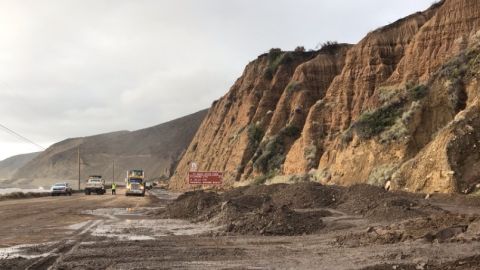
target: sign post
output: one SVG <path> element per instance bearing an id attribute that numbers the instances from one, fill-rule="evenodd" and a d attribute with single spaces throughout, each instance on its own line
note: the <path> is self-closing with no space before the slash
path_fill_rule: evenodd
<path id="1" fill-rule="evenodd" d="M 210 172 L 206 172 L 190 171 L 189 174 L 189 184 L 194 185 L 200 185 L 209 184 L 218 185 L 222 184 L 223 178 L 223 172 L 215 172 L 217 171 Z"/>

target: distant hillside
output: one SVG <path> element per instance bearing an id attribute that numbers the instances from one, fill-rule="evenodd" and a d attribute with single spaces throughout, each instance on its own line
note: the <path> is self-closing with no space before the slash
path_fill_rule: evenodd
<path id="1" fill-rule="evenodd" d="M 117 181 L 123 181 L 126 169 L 143 168 L 148 179 L 161 178 L 167 178 L 172 174 L 177 162 L 189 144 L 208 111 L 204 110 L 193 114 L 152 127 L 135 131 L 121 131 L 86 137 L 68 139 L 55 144 L 30 161 L 12 176 L 13 181 L 8 181 L 10 185 L 23 186 L 45 186 L 57 181 L 71 180 L 73 184 L 78 177 L 77 151 L 80 151 L 82 181 L 90 174 L 101 174 L 110 183 L 113 174 L 112 165 L 115 160 L 115 177 Z"/>
<path id="2" fill-rule="evenodd" d="M 0 179 L 7 179 L 14 175 L 17 171 L 18 169 L 22 167 L 37 156 L 38 156 L 40 152 L 34 152 L 36 153 L 31 153 L 18 155 L 10 157 L 1 161 L 0 162 Z"/>

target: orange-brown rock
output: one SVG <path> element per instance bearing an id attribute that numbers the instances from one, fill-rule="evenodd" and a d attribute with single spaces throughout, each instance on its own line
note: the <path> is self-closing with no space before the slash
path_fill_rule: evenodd
<path id="1" fill-rule="evenodd" d="M 455 192 L 464 190 L 480 181 L 480 170 L 471 168 L 480 166 L 480 154 L 475 151 L 480 145 L 476 135 L 480 128 L 477 118 L 479 108 L 477 74 L 479 58 L 480 2 L 472 0 L 446 0 L 435 4 L 425 12 L 419 12 L 370 33 L 356 45 L 333 45 L 316 52 L 284 52 L 272 51 L 249 64 L 242 75 L 226 95 L 213 105 L 171 180 L 171 188 L 190 188 L 186 183 L 186 176 L 192 161 L 200 165 L 200 170 L 219 170 L 225 172 L 224 188 L 232 186 L 237 182 L 244 183 L 259 175 L 271 176 L 309 173 L 317 181 L 347 185 L 355 183 L 367 183 L 381 185 L 390 180 L 393 188 L 424 192 Z"/>

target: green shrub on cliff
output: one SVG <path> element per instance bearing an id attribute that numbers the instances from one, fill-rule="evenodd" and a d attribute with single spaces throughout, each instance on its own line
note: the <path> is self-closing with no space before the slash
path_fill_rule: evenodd
<path id="1" fill-rule="evenodd" d="M 271 137 L 264 140 L 258 149 L 255 155 L 254 160 L 254 167 L 260 172 L 267 174 L 271 174 L 275 173 L 279 171 L 285 160 L 286 151 L 287 145 L 299 137 L 301 133 L 301 129 L 292 125 L 288 125 L 283 128 L 275 135 Z"/>
<path id="2" fill-rule="evenodd" d="M 402 112 L 402 107 L 403 103 L 400 99 L 400 101 L 385 105 L 373 111 L 364 112 L 354 124 L 356 130 L 359 137 L 363 139 L 369 139 L 379 134 L 388 128 L 395 124 L 396 119 L 401 116 Z"/>

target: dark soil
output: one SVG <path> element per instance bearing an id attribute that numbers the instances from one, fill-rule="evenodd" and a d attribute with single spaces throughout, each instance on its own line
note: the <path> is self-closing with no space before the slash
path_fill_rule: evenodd
<path id="1" fill-rule="evenodd" d="M 370 227 L 364 232 L 348 233 L 336 237 L 336 244 L 351 247 L 368 246 L 374 244 L 392 244 L 405 241 L 412 241 L 420 239 L 430 242 L 436 241 L 441 242 L 445 242 L 460 234 L 465 232 L 470 224 L 478 218 L 464 215 L 456 215 L 447 213 L 440 215 L 432 215 L 425 217 L 409 219 L 399 223 L 395 223 L 388 225 L 382 225 Z"/>
<path id="2" fill-rule="evenodd" d="M 176 199 L 174 203 L 168 205 L 166 214 L 171 218 L 176 218 L 189 219 L 197 217 L 203 214 L 211 208 L 219 205 L 221 201 L 220 196 L 213 192 L 206 192 L 202 190 L 198 191 L 187 192 L 181 195 Z"/>
<path id="3" fill-rule="evenodd" d="M 236 216 L 231 219 L 227 226 L 226 231 L 243 234 L 279 235 L 288 235 L 309 234 L 315 232 L 324 227 L 323 223 L 321 219 L 326 214 L 323 212 L 301 213 L 293 211 L 285 205 L 279 207 L 271 204 L 264 204 L 261 208 L 257 209 L 250 213 Z"/>
<path id="4" fill-rule="evenodd" d="M 381 188 L 364 184 L 348 187 L 328 186 L 313 182 L 303 182 L 295 184 L 255 185 L 238 188 L 219 194 L 213 192 L 197 191 L 185 193 L 167 206 L 163 217 L 188 219 L 194 221 L 209 221 L 226 226 L 226 232 L 243 234 L 292 235 L 308 234 L 316 232 L 325 227 L 322 218 L 332 215 L 331 209 L 347 214 L 361 217 L 376 223 L 384 223 L 403 224 L 401 228 L 376 228 L 378 232 L 374 233 L 349 234 L 350 241 L 336 239 L 340 245 L 359 245 L 375 243 L 390 243 L 423 237 L 429 232 L 437 233 L 439 229 L 446 228 L 457 225 L 462 226 L 468 224 L 464 219 L 448 216 L 449 212 L 432 205 L 419 194 L 411 194 L 403 192 L 388 192 Z M 413 223 L 397 223 L 404 220 L 408 220 Z M 389 231 L 378 236 L 379 231 Z"/>
<path id="5" fill-rule="evenodd" d="M 367 267 L 361 270 L 385 270 L 389 269 L 404 270 L 416 270 L 420 269 L 429 270 L 467 270 L 480 269 L 480 255 L 476 255 L 478 256 L 473 256 L 460 259 L 455 261 L 438 264 L 428 263 L 430 264 L 385 264 Z"/>

